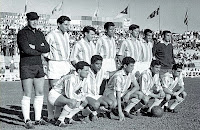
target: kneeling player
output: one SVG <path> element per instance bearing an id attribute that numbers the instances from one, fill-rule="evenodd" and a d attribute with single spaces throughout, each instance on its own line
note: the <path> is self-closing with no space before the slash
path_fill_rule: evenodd
<path id="1" fill-rule="evenodd" d="M 102 68 L 102 64 L 103 58 L 99 55 L 93 55 L 91 59 L 91 63 L 88 76 L 87 77 L 87 89 L 86 89 L 88 104 L 92 106 L 96 112 L 100 105 L 106 108 L 106 109 L 111 108 L 112 108 L 112 99 L 111 101 L 108 97 L 101 95 L 100 94 L 100 87 L 104 79 L 107 79 L 115 73 L 115 71 L 113 72 L 108 72 L 103 70 Z M 91 114 L 85 110 L 83 110 L 82 113 L 85 116 L 87 116 L 87 114 Z M 98 113 L 93 112 L 93 115 L 94 119 L 97 119 L 96 115 L 94 115 Z"/>
<path id="2" fill-rule="evenodd" d="M 64 127 L 67 125 L 64 121 L 66 117 L 69 121 L 69 124 L 71 120 L 72 122 L 72 117 L 87 105 L 86 95 L 83 90 L 85 88 L 87 75 L 88 75 L 89 68 L 89 64 L 85 62 L 81 61 L 76 64 L 76 72 L 78 73 L 63 76 L 63 77 L 56 82 L 50 92 L 49 91 L 48 99 L 51 104 L 55 106 L 64 106 L 62 111 L 56 123 L 57 126 Z"/>
<path id="3" fill-rule="evenodd" d="M 172 99 L 176 99 L 175 100 L 170 107 L 164 107 L 164 110 L 170 112 L 178 112 L 175 109 L 175 107 L 181 103 L 185 98 L 187 95 L 187 94 L 184 90 L 184 85 L 182 73 L 182 65 L 178 64 L 174 64 L 172 68 L 172 74 L 168 73 L 164 74 L 164 75 L 162 79 L 163 89 L 166 94 L 165 99 L 160 105 L 161 107 L 164 106 L 169 103 L 167 102 Z"/>
<path id="4" fill-rule="evenodd" d="M 150 68 L 142 72 L 141 77 L 139 79 L 139 83 L 142 91 L 144 95 L 143 100 L 144 101 L 137 105 L 136 104 L 135 111 L 136 111 L 140 108 L 141 108 L 148 103 L 150 99 L 155 99 L 155 100 L 151 106 L 149 108 L 147 112 L 151 112 L 151 108 L 155 106 L 158 106 L 162 101 L 165 96 L 165 94 L 163 90 L 162 89 L 160 82 L 159 73 L 161 66 L 161 62 L 157 60 L 153 60 L 151 63 Z"/>
<path id="5" fill-rule="evenodd" d="M 132 73 L 134 66 L 135 61 L 133 58 L 129 57 L 125 57 L 122 61 L 122 65 L 121 69 L 114 74 L 109 80 L 103 95 L 107 96 L 109 98 L 113 101 L 113 107 L 114 109 L 117 105 L 118 107 L 119 120 L 121 121 L 125 120 L 125 118 L 124 114 L 129 116 L 130 114 L 128 111 L 131 109 L 129 105 L 130 105 L 129 103 L 128 106 L 127 105 L 123 114 L 122 107 L 122 101 L 128 102 L 130 98 L 139 97 L 141 98 L 142 97 L 142 93 L 137 90 L 139 90 L 139 86 L 137 82 L 133 73 Z M 130 85 L 132 87 L 129 89 Z M 132 104 L 131 105 L 132 107 Z"/>

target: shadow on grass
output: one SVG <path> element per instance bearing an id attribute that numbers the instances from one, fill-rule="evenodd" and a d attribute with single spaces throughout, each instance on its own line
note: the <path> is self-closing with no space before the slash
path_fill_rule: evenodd
<path id="1" fill-rule="evenodd" d="M 0 107 L 0 122 L 2 122 L 13 125 L 17 125 L 24 126 L 20 124 L 18 124 L 18 122 L 20 123 L 24 122 L 23 120 L 23 116 L 21 108 L 21 106 L 12 105 L 8 105 L 5 107 Z M 34 120 L 34 109 L 32 103 L 30 106 L 30 116 L 31 120 Z M 42 113 L 42 117 L 47 116 L 47 110 L 44 108 L 48 108 L 47 107 L 45 104 L 43 107 Z"/>

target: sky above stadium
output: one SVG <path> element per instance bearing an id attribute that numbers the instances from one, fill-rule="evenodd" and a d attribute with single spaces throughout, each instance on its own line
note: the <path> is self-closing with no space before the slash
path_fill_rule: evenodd
<path id="1" fill-rule="evenodd" d="M 187 26 L 183 23 L 185 16 L 186 10 L 188 10 L 188 31 L 200 31 L 200 16 L 199 14 L 200 10 L 199 5 L 200 7 L 200 0 L 99 0 L 99 10 L 98 17 L 114 17 L 127 7 L 129 4 L 128 15 L 122 18 L 131 17 L 131 23 L 139 24 L 141 29 L 149 28 L 155 31 L 159 29 L 159 15 L 151 19 L 146 19 L 150 14 L 160 6 L 160 28 L 163 30 L 167 29 L 173 32 L 182 33 L 187 30 Z M 63 0 L 62 14 L 72 16 L 93 16 L 96 9 L 98 5 L 98 0 Z M 28 0 L 27 8 L 27 12 L 34 11 L 40 14 L 51 14 L 52 11 L 62 0 Z M 10 12 L 23 13 L 24 11 L 26 0 L 0 0 L 0 12 Z"/>

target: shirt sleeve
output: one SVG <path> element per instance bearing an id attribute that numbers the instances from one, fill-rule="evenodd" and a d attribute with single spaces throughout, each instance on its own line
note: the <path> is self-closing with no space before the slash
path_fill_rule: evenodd
<path id="1" fill-rule="evenodd" d="M 154 44 L 152 49 L 152 53 L 154 57 L 156 55 L 157 45 L 158 44 Z"/>
<path id="2" fill-rule="evenodd" d="M 53 42 L 53 41 L 50 34 L 48 34 L 45 38 L 48 44 L 49 44 L 50 50 L 53 50 L 51 49 Z M 51 59 L 50 52 L 46 52 L 48 53 L 43 53 L 43 56 L 49 59 Z M 51 51 L 51 53 L 52 53 L 52 52 Z"/>
<path id="3" fill-rule="evenodd" d="M 162 86 L 165 88 L 169 88 L 170 84 L 169 77 L 164 76 L 162 79 Z"/>
<path id="4" fill-rule="evenodd" d="M 179 78 L 178 86 L 179 85 L 180 86 L 184 86 L 184 83 L 182 73 Z"/>
<path id="5" fill-rule="evenodd" d="M 22 54 L 23 53 L 24 53 L 28 55 L 32 55 L 35 56 L 43 54 L 42 53 L 36 50 L 31 48 L 29 45 L 28 39 L 24 31 L 19 31 L 19 33 L 17 35 L 17 43 L 19 48 Z"/>
<path id="6" fill-rule="evenodd" d="M 121 93 L 122 89 L 121 91 L 122 87 L 122 80 L 120 76 L 116 76 L 114 80 L 114 88 L 116 91 L 120 91 Z"/>
<path id="7" fill-rule="evenodd" d="M 45 39 L 44 34 L 41 32 L 39 32 L 42 40 L 42 43 L 39 43 L 37 44 L 35 49 L 42 53 L 46 53 L 50 51 L 50 49 L 49 45 Z"/>
<path id="8" fill-rule="evenodd" d="M 96 49 L 97 55 L 101 55 L 101 51 L 102 43 L 102 39 L 100 37 L 97 41 L 96 45 Z"/>
<path id="9" fill-rule="evenodd" d="M 70 61 L 75 61 L 76 63 L 84 59 L 82 57 L 83 54 L 78 44 L 78 42 L 76 43 L 75 44 L 73 47 L 70 57 Z"/>
<path id="10" fill-rule="evenodd" d="M 148 96 L 150 94 L 150 90 L 148 90 L 148 86 L 149 88 L 148 83 L 148 79 L 146 74 L 142 74 L 141 79 L 141 84 L 140 82 L 141 87 L 141 91 L 146 95 Z"/>
<path id="11" fill-rule="evenodd" d="M 121 45 L 117 54 L 123 56 L 125 56 L 125 54 L 124 54 L 126 50 L 126 41 L 124 40 Z"/>

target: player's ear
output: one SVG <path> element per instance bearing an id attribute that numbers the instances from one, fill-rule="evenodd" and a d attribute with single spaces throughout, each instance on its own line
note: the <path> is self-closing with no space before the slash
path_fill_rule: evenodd
<path id="1" fill-rule="evenodd" d="M 77 69 L 79 70 L 76 72 L 80 73 L 81 71 L 81 69 Z"/>
<path id="2" fill-rule="evenodd" d="M 124 64 L 124 68 L 128 67 L 126 66 L 128 65 Z"/>

